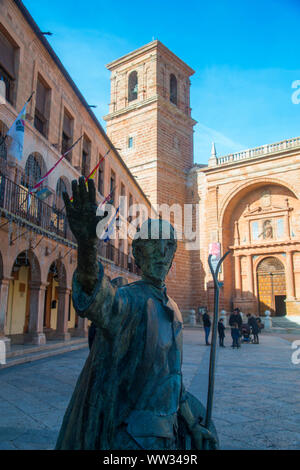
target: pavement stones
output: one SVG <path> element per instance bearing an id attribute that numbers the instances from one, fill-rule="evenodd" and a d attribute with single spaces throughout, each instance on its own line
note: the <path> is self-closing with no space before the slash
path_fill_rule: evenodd
<path id="1" fill-rule="evenodd" d="M 293 365 L 291 361 L 291 344 L 288 340 L 271 335 L 260 335 L 260 345 L 245 344 L 238 350 L 232 350 L 230 333 L 225 338 L 226 348 L 217 348 L 217 359 L 213 418 L 219 434 L 221 449 L 300 449 L 300 365 Z M 63 418 L 77 379 L 88 354 L 88 348 L 5 369 L 0 371 L 0 449 L 53 449 Z M 208 384 L 208 371 L 210 348 L 204 345 L 203 330 L 184 328 L 184 351 L 183 370 L 185 387 L 205 404 Z"/>

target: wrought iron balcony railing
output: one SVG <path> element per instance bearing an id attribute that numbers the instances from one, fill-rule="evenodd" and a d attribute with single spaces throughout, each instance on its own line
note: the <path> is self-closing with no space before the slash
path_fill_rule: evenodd
<path id="1" fill-rule="evenodd" d="M 54 206 L 50 206 L 46 202 L 42 201 L 34 195 L 30 196 L 27 188 L 15 183 L 5 176 L 0 173 L 0 208 L 4 210 L 4 215 L 8 218 L 11 216 L 16 216 L 15 220 L 23 220 L 28 222 L 44 231 L 63 238 L 72 243 L 77 243 L 68 225 L 67 218 L 64 210 L 59 209 Z M 130 256 L 118 249 L 110 242 L 99 241 L 98 248 L 99 255 L 106 259 L 111 261 L 116 265 L 135 274 L 140 274 L 140 271 Z"/>

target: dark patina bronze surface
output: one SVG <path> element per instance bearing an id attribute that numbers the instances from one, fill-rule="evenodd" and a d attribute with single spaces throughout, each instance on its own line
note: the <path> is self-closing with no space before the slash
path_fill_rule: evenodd
<path id="1" fill-rule="evenodd" d="M 83 178 L 72 183 L 73 203 L 65 193 L 64 198 L 71 229 L 78 242 L 78 266 L 73 278 L 73 303 L 78 315 L 93 321 L 94 335 L 90 342 L 91 350 L 80 376 L 65 415 L 55 449 L 96 449 L 100 450 L 129 449 L 165 450 L 170 449 L 202 449 L 204 440 L 208 440 L 210 448 L 217 448 L 216 431 L 212 424 L 209 431 L 202 425 L 205 409 L 201 403 L 185 391 L 182 379 L 182 317 L 177 305 L 167 294 L 164 280 L 171 266 L 177 245 L 173 227 L 161 220 L 149 220 L 144 223 L 133 241 L 133 253 L 137 264 L 142 270 L 142 280 L 125 285 L 112 281 L 105 275 L 102 264 L 97 261 L 97 248 L 96 226 L 99 220 L 96 216 L 95 189 L 93 181 L 88 180 L 88 191 Z M 142 233 L 152 230 L 159 236 L 155 239 L 145 238 Z M 170 237 L 165 237 L 166 226 L 170 232 Z"/>

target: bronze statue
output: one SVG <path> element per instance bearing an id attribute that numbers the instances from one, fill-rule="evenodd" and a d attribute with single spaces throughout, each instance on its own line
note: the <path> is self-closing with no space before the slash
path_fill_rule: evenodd
<path id="1" fill-rule="evenodd" d="M 194 397 L 185 391 L 182 380 L 182 318 L 178 306 L 167 294 L 164 280 L 171 266 L 177 245 L 174 229 L 169 224 L 170 238 L 163 238 L 163 230 L 168 223 L 160 220 L 149 220 L 144 223 L 133 241 L 133 255 L 142 272 L 142 280 L 121 286 L 110 281 L 104 273 L 102 265 L 97 259 L 97 245 L 96 226 L 99 220 L 96 215 L 95 182 L 88 180 L 88 190 L 83 179 L 72 181 L 73 203 L 67 194 L 63 195 L 70 227 L 78 243 L 78 266 L 73 278 L 73 303 L 78 315 L 89 318 L 97 328 L 89 355 L 80 376 L 65 415 L 55 449 L 115 450 L 136 449 L 158 450 L 179 449 L 202 449 L 205 443 L 212 449 L 218 448 L 217 438 L 213 424 L 209 430 L 199 424 L 204 418 L 205 409 Z M 147 239 L 140 236 L 146 231 L 151 232 L 151 227 L 159 234 L 159 238 Z"/>

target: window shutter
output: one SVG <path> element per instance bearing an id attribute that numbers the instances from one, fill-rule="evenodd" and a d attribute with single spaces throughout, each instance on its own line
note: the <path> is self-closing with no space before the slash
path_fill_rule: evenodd
<path id="1" fill-rule="evenodd" d="M 85 138 L 84 137 L 83 144 L 83 151 L 87 154 L 89 155 L 90 151 L 90 142 Z"/>
<path id="2" fill-rule="evenodd" d="M 3 67 L 6 71 L 11 77 L 11 78 L 15 79 L 15 63 L 14 65 L 15 59 L 15 48 L 3 34 L 0 30 L 0 62 Z"/>
<path id="3" fill-rule="evenodd" d="M 63 130 L 66 135 L 70 138 L 72 135 L 72 119 L 65 113 L 64 112 L 63 126 Z"/>
<path id="4" fill-rule="evenodd" d="M 39 112 L 44 116 L 45 116 L 45 110 L 46 96 L 47 90 L 40 80 L 37 81 L 36 98 L 36 107 Z"/>

